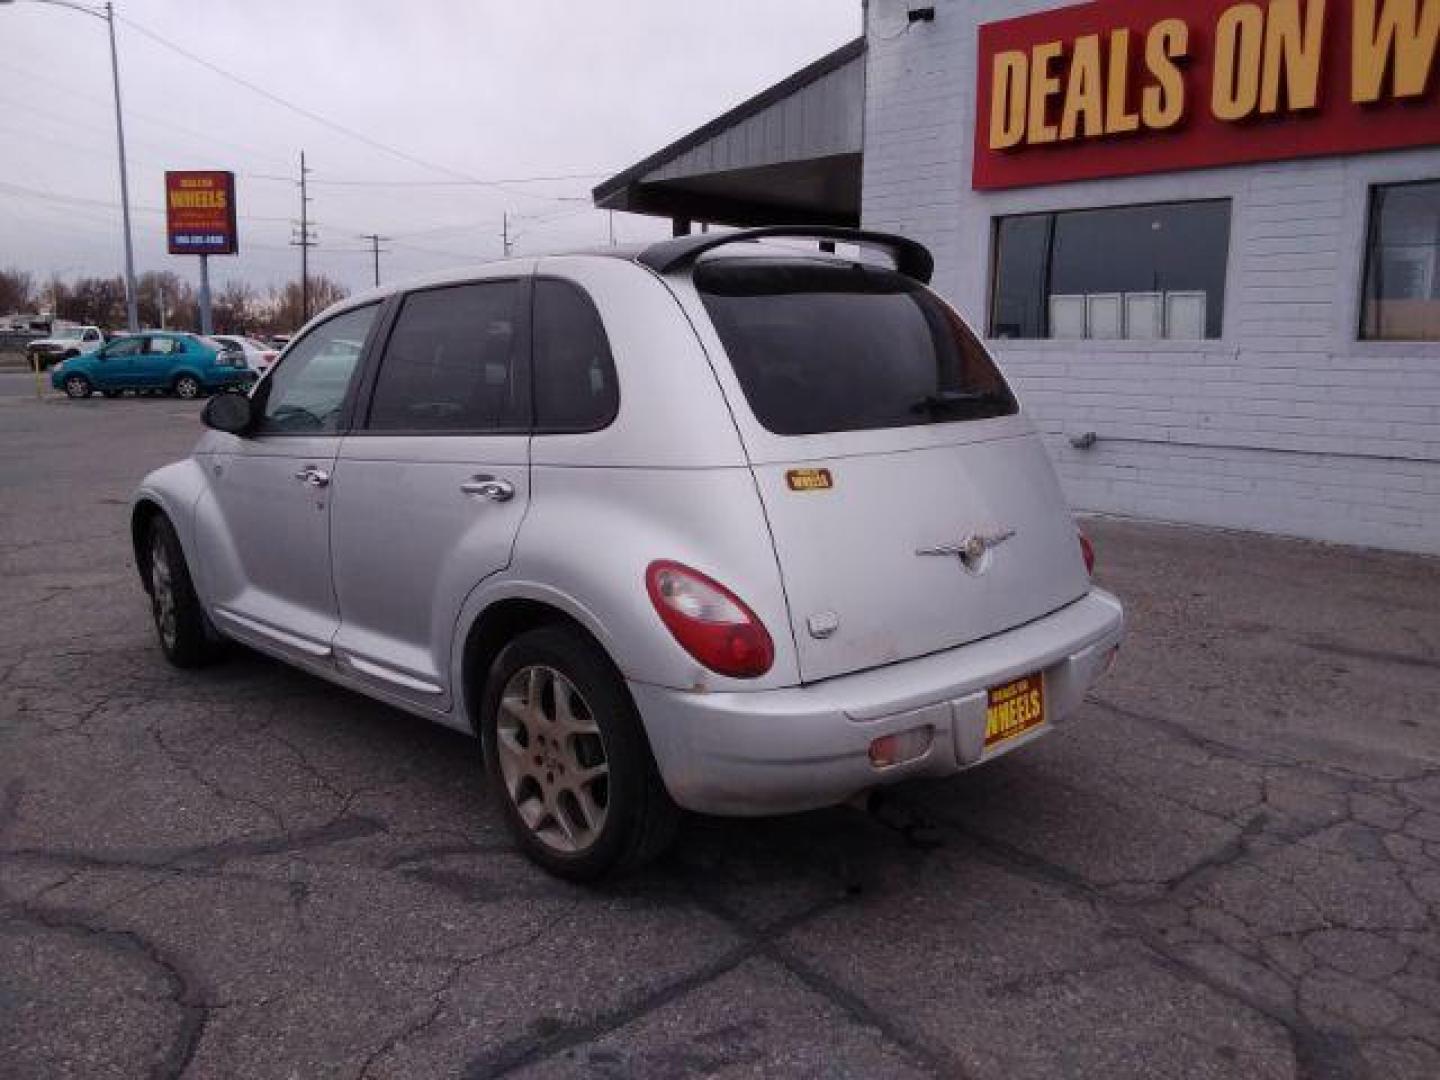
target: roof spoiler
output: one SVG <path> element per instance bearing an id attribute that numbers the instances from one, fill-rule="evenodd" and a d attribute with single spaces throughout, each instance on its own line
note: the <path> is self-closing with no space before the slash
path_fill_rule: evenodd
<path id="1" fill-rule="evenodd" d="M 659 274 L 669 273 L 691 265 L 704 253 L 721 246 L 778 237 L 822 240 L 883 248 L 893 257 L 898 272 L 927 285 L 933 275 L 934 259 L 928 249 L 916 241 L 897 235 L 842 227 L 820 226 L 770 226 L 764 227 L 689 235 L 655 243 L 647 247 L 637 258 L 638 262 Z"/>

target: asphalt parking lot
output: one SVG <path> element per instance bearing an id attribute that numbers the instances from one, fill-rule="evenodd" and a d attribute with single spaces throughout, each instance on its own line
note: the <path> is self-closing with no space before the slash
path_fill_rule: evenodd
<path id="1" fill-rule="evenodd" d="M 847 809 L 766 822 L 690 821 L 671 857 L 644 875 L 596 890 L 550 880 L 513 852 L 468 741 L 245 652 L 198 675 L 169 670 L 155 645 L 127 543 L 126 497 L 144 471 L 184 453 L 198 431 L 198 406 L 161 398 L 37 402 L 27 376 L 0 376 L 0 1072 L 7 1077 L 701 1077 L 1440 1077 L 1440 561 L 1161 526 L 1094 521 L 1102 581 L 1128 602 L 1132 632 L 1120 664 L 1072 723 L 1032 748 L 958 780 L 903 790 L 880 819 Z"/>

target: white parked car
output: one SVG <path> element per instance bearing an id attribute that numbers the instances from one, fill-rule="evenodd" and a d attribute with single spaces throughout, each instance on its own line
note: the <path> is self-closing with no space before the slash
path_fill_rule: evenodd
<path id="1" fill-rule="evenodd" d="M 105 338 L 99 327 L 87 325 L 70 325 L 54 327 L 49 336 L 30 341 L 26 346 L 27 358 L 32 367 L 48 368 L 64 360 L 97 352 L 105 345 Z"/>
<path id="2" fill-rule="evenodd" d="M 133 543 L 164 653 L 180 667 L 203 663 L 230 637 L 363 693 L 481 738 L 492 790 L 525 852 L 553 872 L 582 879 L 646 860 L 669 842 L 680 808 L 725 815 L 773 814 L 832 805 L 908 778 L 951 776 L 1025 745 L 1061 725 L 1113 659 L 1123 633 L 1122 605 L 1091 583 L 1092 554 L 1069 513 L 1041 439 L 975 334 L 926 284 L 933 262 L 923 247 L 902 238 L 843 230 L 764 229 L 681 238 L 639 250 L 512 260 L 368 293 L 334 306 L 304 329 L 252 396 L 218 395 L 206 407 L 207 432 L 189 458 L 147 476 L 133 504 Z M 897 266 L 762 242 L 796 235 L 886 248 Z"/>
<path id="3" fill-rule="evenodd" d="M 256 339 L 240 335 L 230 335 L 211 335 L 211 339 L 219 343 L 227 349 L 238 350 L 244 354 L 247 366 L 257 373 L 262 374 L 269 369 L 279 354 L 279 350 Z"/>

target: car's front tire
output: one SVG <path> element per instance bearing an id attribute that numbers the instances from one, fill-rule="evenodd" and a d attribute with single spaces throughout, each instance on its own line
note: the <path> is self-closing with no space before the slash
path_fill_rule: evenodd
<path id="1" fill-rule="evenodd" d="M 183 400 L 194 400 L 201 395 L 203 388 L 198 379 L 191 375 L 183 374 L 175 378 L 172 388 L 175 395 Z"/>
<path id="2" fill-rule="evenodd" d="M 88 398 L 92 392 L 92 388 L 88 379 L 78 374 L 73 374 L 65 377 L 63 384 L 64 391 L 71 399 L 81 399 Z"/>
<path id="3" fill-rule="evenodd" d="M 622 678 L 602 650 L 582 632 L 557 623 L 527 631 L 503 649 L 492 666 L 481 702 L 480 729 L 487 775 L 513 835 L 528 857 L 552 873 L 573 880 L 592 880 L 612 872 L 636 868 L 661 854 L 674 837 L 680 814 L 660 779 L 638 714 Z"/>
<path id="4" fill-rule="evenodd" d="M 219 640 L 201 606 L 177 535 L 170 521 L 162 515 L 154 518 L 147 533 L 147 564 L 144 570 L 152 608 L 152 616 L 162 650 L 172 664 L 181 668 L 199 667 L 215 661 L 222 652 Z"/>

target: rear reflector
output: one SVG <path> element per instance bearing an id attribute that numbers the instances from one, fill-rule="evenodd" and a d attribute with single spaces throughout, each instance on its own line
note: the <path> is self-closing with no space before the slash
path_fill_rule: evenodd
<path id="1" fill-rule="evenodd" d="M 875 768 L 885 768 L 917 759 L 927 753 L 933 741 L 934 728 L 927 726 L 900 733 L 883 736 L 874 740 L 869 746 L 869 758 Z"/>
<path id="2" fill-rule="evenodd" d="M 647 590 L 658 614 L 677 642 L 695 659 L 713 672 L 737 678 L 756 678 L 770 670 L 774 659 L 773 642 L 762 622 L 741 600 L 723 586 L 700 572 L 675 562 L 656 561 L 646 569 Z"/>

